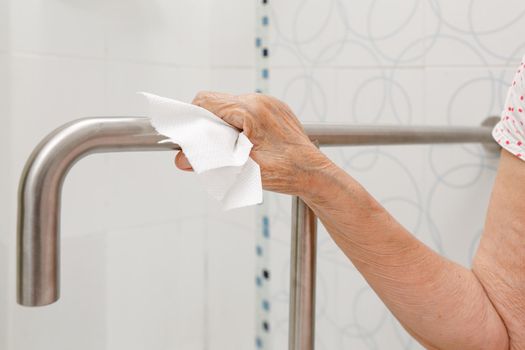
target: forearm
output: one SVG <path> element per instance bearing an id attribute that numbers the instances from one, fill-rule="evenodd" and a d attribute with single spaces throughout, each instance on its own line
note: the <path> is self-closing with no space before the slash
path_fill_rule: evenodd
<path id="1" fill-rule="evenodd" d="M 493 304 L 498 311 L 505 323 L 508 332 L 511 345 L 511 349 L 525 349 L 525 221 L 523 214 L 525 210 L 525 188 L 521 185 L 525 179 L 525 168 L 522 160 L 505 150 L 502 150 L 498 171 L 489 204 L 484 230 L 476 256 L 473 263 L 473 271 L 481 282 Z"/>
<path id="2" fill-rule="evenodd" d="M 427 347 L 439 349 L 507 349 L 505 328 L 475 275 L 469 270 L 447 260 L 435 253 L 414 237 L 395 220 L 365 189 L 346 173 L 332 163 L 322 160 L 319 167 L 313 166 L 308 171 L 306 190 L 300 195 L 315 212 L 338 245 L 363 275 L 379 296 L 410 333 Z"/>
<path id="3" fill-rule="evenodd" d="M 414 238 L 398 223 L 352 178 L 334 165 L 315 148 L 296 117 L 288 106 L 275 98 L 260 94 L 234 95 L 204 92 L 197 95 L 193 103 L 210 111 L 245 134 L 253 144 L 250 156 L 260 166 L 262 186 L 267 190 L 301 196 L 318 215 L 336 242 L 361 272 L 385 303 L 409 331 L 427 347 L 451 350 L 486 349 L 506 349 L 507 333 L 475 275 L 469 271 L 440 257 Z"/>

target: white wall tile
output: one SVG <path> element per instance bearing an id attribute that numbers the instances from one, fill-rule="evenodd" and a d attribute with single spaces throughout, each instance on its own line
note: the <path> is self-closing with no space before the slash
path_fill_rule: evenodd
<path id="1" fill-rule="evenodd" d="M 61 234 L 65 237 L 103 230 L 108 227 L 106 218 L 110 215 L 111 191 L 110 192 L 111 181 L 111 177 L 108 166 L 109 159 L 102 155 L 91 155 L 77 162 L 67 175 L 64 183 L 62 192 L 61 215 Z"/>
<path id="2" fill-rule="evenodd" d="M 175 219 L 168 223 L 111 231 L 108 236 L 107 295 L 108 329 L 108 349 L 143 349 L 147 348 L 162 349 L 203 349 L 206 343 L 206 322 L 208 306 L 206 300 L 205 231 L 206 222 L 200 214 L 190 217 Z"/>
<path id="3" fill-rule="evenodd" d="M 64 279 L 63 299 L 57 304 L 44 309 L 16 309 L 7 317 L 14 322 L 11 342 L 14 349 L 47 348 L 205 349 L 252 348 L 254 327 L 253 270 L 254 208 L 222 213 L 192 175 L 175 170 L 172 152 L 159 153 L 96 155 L 81 161 L 72 170 L 65 184 L 63 201 Z M 455 1 L 430 2 L 410 0 L 392 3 L 385 1 L 342 2 L 289 0 L 271 2 L 270 93 L 286 100 L 303 121 L 346 123 L 476 125 L 488 114 L 498 114 L 515 66 L 525 51 L 521 36 L 521 2 L 513 0 L 505 6 L 487 1 L 462 4 Z M 209 89 L 234 93 L 252 92 L 255 78 L 253 36 L 255 2 L 235 0 L 131 1 L 0 1 L 0 52 L 11 44 L 18 53 L 13 59 L 0 55 L 0 78 L 12 72 L 11 97 L 1 91 L 8 86 L 0 80 L 0 100 L 11 103 L 10 128 L 0 129 L 0 144 L 12 135 L 12 144 L 0 145 L 0 161 L 5 157 L 13 175 L 0 174 L 10 199 L 3 202 L 9 217 L 4 232 L 14 232 L 14 201 L 17 176 L 32 147 L 53 128 L 69 120 L 88 115 L 146 115 L 146 103 L 135 91 L 148 91 L 190 102 L 197 91 Z M 387 147 L 326 150 L 327 154 L 359 180 L 403 225 L 432 247 L 461 263 L 468 264 L 476 245 L 496 163 L 477 146 Z M 318 349 L 367 348 L 418 348 L 399 327 L 324 230 L 319 233 Z M 287 341 L 290 197 L 273 194 L 266 199 L 272 227 L 272 329 L 274 349 L 285 348 Z M 14 243 L 10 238 L 5 249 L 0 233 L 0 276 L 14 256 Z M 0 340 L 3 327 L 2 306 L 12 303 L 12 288 L 5 297 L 0 293 Z M 13 270 L 7 285 L 14 285 Z M 29 329 L 35 337 L 23 337 Z M 110 234 L 88 234 L 109 230 Z"/>
<path id="4" fill-rule="evenodd" d="M 108 192 L 107 215 L 104 222 L 107 227 L 114 228 L 132 227 L 174 220 L 190 216 L 201 216 L 206 214 L 205 204 L 212 200 L 192 173 L 186 173 L 177 169 L 173 163 L 174 153 L 168 153 L 145 153 L 141 154 L 133 153 L 108 155 L 109 162 L 108 169 Z"/>
<path id="5" fill-rule="evenodd" d="M 246 68 L 242 69 L 236 68 L 213 68 L 211 74 L 211 89 L 215 91 L 220 91 L 235 94 L 243 94 L 255 92 L 255 73 L 253 68 Z"/>
<path id="6" fill-rule="evenodd" d="M 137 92 L 144 91 L 153 93 L 187 102 L 191 101 L 198 91 L 210 89 L 210 70 L 207 68 L 192 68 L 184 67 L 180 68 L 168 65 L 147 64 L 143 64 L 119 62 L 108 62 L 107 67 L 107 113 L 114 115 L 147 115 L 147 104 L 145 98 L 137 94 Z"/>
<path id="7" fill-rule="evenodd" d="M 108 154 L 107 174 L 108 192 L 108 214 L 104 223 L 110 228 L 128 227 L 165 221 L 192 215 L 202 215 L 206 212 L 203 206 L 210 199 L 194 175 L 180 171 L 173 164 L 175 152 L 152 152 L 136 153 Z M 146 91 L 189 102 L 199 90 L 209 89 L 209 73 L 207 69 L 175 68 L 166 66 L 120 63 L 108 63 L 108 84 L 107 89 L 108 109 L 107 113 L 111 115 L 147 115 L 147 104 L 145 98 L 135 93 L 138 91 Z"/>
<path id="8" fill-rule="evenodd" d="M 494 179 L 497 163 L 496 154 L 487 153 L 480 145 L 460 145 L 429 146 L 426 161 L 427 180 L 425 184 L 427 220 L 426 218 L 427 232 L 433 237 L 434 247 L 459 263 L 469 265 L 482 229 L 490 193 Z M 511 82 L 509 71 L 497 69 L 427 69 L 425 83 L 427 123 L 431 124 L 458 125 L 479 125 L 488 116 L 500 114 L 507 89 Z"/>
<path id="9" fill-rule="evenodd" d="M 525 42 L 521 36 L 524 20 L 522 14 L 525 9 L 523 3 L 517 0 L 506 1 L 504 6 L 500 3 L 491 1 L 461 2 L 448 0 L 444 1 L 426 2 L 427 10 L 426 33 L 429 38 L 437 42 L 427 56 L 427 65 L 451 65 L 466 64 L 470 65 L 501 64 L 508 64 L 513 61 L 519 61 L 525 53 Z"/>
<path id="10" fill-rule="evenodd" d="M 245 67 L 253 67 L 255 50 L 254 46 L 255 28 L 255 1 L 223 0 L 211 0 L 210 33 L 210 44 L 211 48 L 210 57 L 210 62 L 212 66 Z"/>
<path id="11" fill-rule="evenodd" d="M 282 65 L 330 65 L 337 64 L 368 67 L 377 65 L 377 61 L 387 65 L 414 65 L 424 63 L 425 46 L 418 39 L 424 35 L 424 11 L 423 2 L 407 0 L 393 3 L 384 1 L 378 2 L 365 1 L 346 3 L 315 1 L 306 2 L 294 1 L 272 2 L 271 30 L 272 36 L 272 65 L 278 67 Z M 344 49 L 347 44 L 355 46 L 354 50 Z"/>
<path id="12" fill-rule="evenodd" d="M 326 69 L 322 68 L 309 70 L 297 68 L 290 69 L 286 68 L 276 68 L 270 70 L 269 92 L 273 95 L 281 99 L 287 103 L 302 122 L 318 123 L 321 122 L 333 121 L 336 117 L 338 92 L 336 91 L 337 85 L 336 74 L 338 73 L 333 69 Z"/>
<path id="13" fill-rule="evenodd" d="M 43 349 L 106 349 L 106 272 L 107 266 L 106 253 L 107 245 L 105 233 L 93 233 L 88 235 L 78 236 L 63 239 L 62 260 L 61 297 L 58 302 L 45 307 L 33 308 L 22 307 L 18 305 L 14 306 L 13 315 L 12 343 L 14 349 L 27 350 L 38 348 Z"/>
<path id="14" fill-rule="evenodd" d="M 271 4 L 271 16 L 270 20 L 271 36 L 271 55 L 272 65 L 279 66 L 293 65 L 298 63 L 309 64 L 330 61 L 337 50 L 337 43 L 346 39 L 346 32 L 345 20 L 335 2 L 316 1 L 305 2 L 295 1 L 282 2 L 276 1 Z M 287 49 L 281 49 L 281 45 L 295 53 L 292 55 L 286 54 Z"/>
<path id="15" fill-rule="evenodd" d="M 210 0 L 192 0 L 172 1 L 168 0 L 142 1 L 111 0 L 107 4 L 107 15 L 106 48 L 108 58 L 113 59 L 147 62 L 155 62 L 204 67 L 209 64 L 210 44 L 209 20 L 210 12 Z"/>
<path id="16" fill-rule="evenodd" d="M 207 252 L 204 242 L 207 221 L 203 219 L 210 208 L 218 210 L 192 174 L 179 172 L 173 165 L 173 152 L 160 153 L 93 155 L 75 165 L 65 181 L 62 208 L 62 228 L 66 269 L 88 276 L 96 287 L 95 298 L 102 291 L 107 294 L 107 303 L 78 302 L 85 295 L 73 289 L 79 286 L 90 292 L 90 286 L 65 272 L 64 296 L 58 304 L 29 313 L 17 307 L 8 318 L 14 321 L 11 343 L 15 349 L 33 348 L 37 341 L 42 348 L 71 348 L 73 343 L 95 331 L 103 335 L 82 343 L 87 348 L 167 348 L 203 349 L 210 334 L 224 345 L 228 340 L 221 331 L 226 326 L 220 317 L 222 308 L 208 305 L 216 297 L 204 289 L 209 283 L 233 308 L 235 299 L 230 297 L 227 286 L 207 277 L 206 256 L 213 262 L 221 258 L 226 267 L 235 266 L 236 258 L 220 255 L 231 250 L 238 236 L 226 234 L 227 239 L 215 241 L 220 246 L 215 253 Z M 8 153 L 13 160 L 9 165 L 17 176 L 30 152 L 39 140 L 57 126 L 77 117 L 104 115 L 146 115 L 145 101 L 135 91 L 149 91 L 189 102 L 199 90 L 220 89 L 251 93 L 253 80 L 250 70 L 253 40 L 252 33 L 238 28 L 253 20 L 251 16 L 238 17 L 216 3 L 213 10 L 209 1 L 178 1 L 134 2 L 115 0 L 108 2 L 97 1 L 87 4 L 54 1 L 45 4 L 36 0 L 29 3 L 12 3 L 11 17 L 16 23 L 12 28 L 16 53 L 11 70 L 14 82 L 11 91 L 13 150 Z M 243 325 L 247 335 L 238 339 L 239 344 L 252 344 L 252 319 L 252 269 L 244 264 L 239 271 L 250 280 L 246 290 L 239 289 L 243 307 L 238 308 L 232 333 Z M 85 259 L 69 242 L 87 242 L 85 253 L 98 260 L 99 265 L 91 267 L 67 257 L 69 253 Z M 233 54 L 239 59 L 234 63 L 243 67 L 230 75 L 218 70 L 212 77 L 210 68 L 212 47 L 216 54 L 214 64 L 226 67 Z M 87 312 L 89 325 L 87 332 L 81 333 L 82 320 L 72 323 L 71 315 Z M 93 231 L 112 231 L 106 237 L 108 244 L 102 243 L 100 235 L 93 244 L 86 241 Z M 210 12 L 219 12 L 214 18 L 217 30 L 214 40 L 225 40 L 211 45 Z M 242 251 L 245 257 L 252 256 L 251 236 L 249 231 Z M 240 228 L 248 215 L 228 216 L 235 227 Z M 27 330 L 36 329 L 34 338 L 24 339 L 20 335 Z M 90 247 L 98 244 L 108 249 L 108 264 L 105 251 Z M 250 8 L 254 5 L 231 3 L 236 8 Z M 13 177 L 9 184 L 13 198 L 16 185 Z M 73 297 L 78 305 L 71 306 L 66 296 Z M 69 331 L 58 338 L 57 333 L 62 327 Z M 44 317 L 52 320 L 45 328 L 42 324 Z M 82 306 L 91 308 L 90 312 L 78 311 Z M 237 40 L 246 40 L 244 44 L 236 45 Z M 232 23 L 235 16 L 239 21 L 237 26 Z M 111 284 L 106 288 L 105 275 Z M 137 287 L 130 291 L 129 282 Z"/>
<path id="17" fill-rule="evenodd" d="M 10 64 L 11 60 L 9 55 L 4 54 L 0 54 L 0 122 L 2 126 L 0 128 L 0 164 L 2 164 L 2 170 L 0 174 L 0 220 L 0 278 L 2 287 L 0 289 L 0 348 L 7 349 L 10 337 L 9 333 L 11 320 L 9 316 L 9 311 L 11 307 L 10 298 L 14 293 L 13 273 L 12 268 L 15 254 L 14 253 L 15 227 L 16 189 L 13 185 L 13 172 L 11 164 L 11 129 L 10 106 L 11 102 L 10 95 L 11 91 Z"/>
<path id="18" fill-rule="evenodd" d="M 500 115 L 506 94 L 507 88 L 511 83 L 511 79 L 501 78 L 501 71 L 497 69 L 429 69 L 425 72 L 425 85 L 426 101 L 425 112 L 428 124 L 463 125 L 479 125 L 487 116 Z"/>
<path id="19" fill-rule="evenodd" d="M 105 108 L 105 68 L 103 63 L 94 61 L 62 58 L 47 58 L 36 56 L 18 56 L 13 57 L 12 68 L 12 82 L 11 114 L 12 160 L 13 178 L 10 186 L 16 187 L 17 179 L 31 151 L 42 138 L 56 128 L 68 121 L 87 116 L 103 115 Z M 106 211 L 103 203 L 108 192 L 105 181 L 107 177 L 106 164 L 103 156 L 95 156 L 81 161 L 75 166 L 64 184 L 63 210 L 63 231 L 66 236 L 71 232 L 84 233 L 101 229 L 103 225 L 102 218 Z"/>
<path id="20" fill-rule="evenodd" d="M 347 3 L 343 8 L 350 39 L 364 40 L 369 47 L 379 56 L 385 65 L 417 65 L 424 62 L 425 46 L 420 40 L 424 33 L 424 6 L 425 2 L 408 0 L 398 1 L 399 2 L 379 1 L 364 1 Z"/>
<path id="21" fill-rule="evenodd" d="M 424 72 L 420 69 L 377 69 L 347 69 L 337 71 L 337 86 L 335 90 L 338 97 L 338 110 L 328 121 L 332 122 L 358 124 L 383 124 L 406 125 L 423 123 L 425 117 L 423 113 L 424 101 L 423 89 L 424 85 Z"/>
<path id="22" fill-rule="evenodd" d="M 207 261 L 208 277 L 207 292 L 209 303 L 209 341 L 210 349 L 248 349 L 253 346 L 255 329 L 254 320 L 255 305 L 254 301 L 255 289 L 254 277 L 255 271 L 254 262 L 255 238 L 255 217 L 253 208 L 245 208 L 223 213 L 217 211 L 208 218 L 208 231 L 207 238 L 208 256 Z"/>
<path id="23" fill-rule="evenodd" d="M 9 48 L 10 30 L 10 13 L 9 9 L 10 1 L 8 0 L 1 0 L 0 3 L 0 53 L 6 52 Z"/>
<path id="24" fill-rule="evenodd" d="M 68 121 L 83 117 L 97 115 L 103 115 L 105 110 L 105 67 L 102 62 L 61 58 L 51 58 L 36 56 L 16 55 L 12 61 L 12 105 L 11 109 L 12 117 L 12 131 L 15 165 L 15 169 L 19 170 L 31 151 L 42 138 L 54 129 Z"/>
<path id="25" fill-rule="evenodd" d="M 499 114 L 513 70 L 522 55 L 519 35 L 514 33 L 520 26 L 522 14 L 495 3 L 481 2 L 464 5 L 451 1 L 428 2 L 407 0 L 393 3 L 381 1 L 344 2 L 302 1 L 272 1 L 270 80 L 271 93 L 286 100 L 301 117 L 314 114 L 305 106 L 317 100 L 328 100 L 325 121 L 355 124 L 478 125 L 487 115 Z M 349 149 L 326 149 L 326 153 L 354 177 L 385 206 L 401 224 L 432 248 L 459 263 L 469 265 L 477 244 L 497 161 L 493 156 L 482 151 L 479 145 L 451 145 L 447 146 L 356 147 Z M 319 232 L 318 281 L 316 343 L 319 349 L 365 348 L 422 349 L 404 331 L 333 242 L 325 230 Z M 275 331 L 272 339 L 274 348 L 286 347 L 288 252 L 289 208 L 284 197 L 272 195 L 266 205 L 272 225 L 272 248 L 273 298 L 272 321 Z M 311 83 L 297 84 L 298 76 L 322 71 L 319 90 Z M 500 26 L 490 19 L 497 11 L 507 11 L 499 19 Z M 472 34 L 469 21 L 480 26 Z M 334 71 L 334 79 L 325 73 Z M 337 26 L 343 22 L 344 32 Z M 515 8 L 523 7 L 515 2 Z"/>
<path id="26" fill-rule="evenodd" d="M 480 148 L 468 148 L 464 146 L 431 146 L 428 151 L 425 169 L 427 173 L 424 184 L 425 202 L 425 231 L 430 238 L 430 245 L 441 254 L 465 266 L 470 266 L 481 234 L 483 229 L 490 196 L 495 177 L 498 159 L 493 155 L 484 153 Z"/>
<path id="27" fill-rule="evenodd" d="M 425 43 L 429 48 L 426 57 L 426 67 L 456 67 L 460 68 L 475 67 L 486 67 L 490 64 L 487 55 L 474 44 L 469 37 L 446 34 L 435 34 L 426 36 Z"/>
<path id="28" fill-rule="evenodd" d="M 9 328 L 8 324 L 9 320 L 9 311 L 8 290 L 12 285 L 8 282 L 10 281 L 9 270 L 10 266 L 9 259 L 12 255 L 8 254 L 8 249 L 6 244 L 0 241 L 0 278 L 2 281 L 2 288 L 0 288 L 0 348 L 7 349 L 9 336 Z"/>
<path id="29" fill-rule="evenodd" d="M 103 58 L 105 54 L 105 24 L 104 20 L 105 2 L 100 0 L 92 1 L 30 0 L 25 1 L 10 1 L 11 9 L 11 24 L 12 46 L 13 50 L 34 53 L 41 53 L 57 55 Z"/>
<path id="30" fill-rule="evenodd" d="M 12 205 L 13 198 L 10 197 L 9 185 L 11 184 L 12 168 L 10 164 L 11 154 L 11 147 L 10 143 L 11 137 L 11 133 L 10 106 L 11 102 L 10 97 L 11 90 L 10 67 L 10 56 L 4 54 L 0 54 L 0 87 L 0 122 L 2 126 L 0 129 L 0 164 L 3 164 L 3 170 L 0 174 L 0 211 L 3 215 L 4 219 L 0 221 L 0 242 L 6 242 L 8 238 L 7 230 L 11 219 L 10 216 L 11 213 L 9 209 Z"/>

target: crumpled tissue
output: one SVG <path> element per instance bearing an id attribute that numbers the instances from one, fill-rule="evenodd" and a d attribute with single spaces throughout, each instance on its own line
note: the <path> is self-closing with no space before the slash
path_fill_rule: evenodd
<path id="1" fill-rule="evenodd" d="M 222 203 L 223 210 L 227 210 L 261 203 L 263 199 L 260 167 L 249 155 L 253 145 L 244 134 L 228 124 L 211 112 L 198 106 L 144 92 L 139 92 L 149 101 L 149 117 L 152 125 L 159 134 L 166 136 L 166 140 L 160 142 L 172 142 L 178 144 L 184 152 L 192 167 L 210 195 Z"/>

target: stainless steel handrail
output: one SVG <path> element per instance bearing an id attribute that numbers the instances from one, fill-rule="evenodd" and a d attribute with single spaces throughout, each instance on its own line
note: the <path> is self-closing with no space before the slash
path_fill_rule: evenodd
<path id="1" fill-rule="evenodd" d="M 289 333 L 289 349 L 297 350 L 302 349 L 314 349 L 315 333 L 315 313 L 316 273 L 317 231 L 317 219 L 314 213 L 302 199 L 294 196 L 292 203 L 292 226 L 290 268 Z"/>
<path id="2" fill-rule="evenodd" d="M 60 201 L 63 181 L 69 170 L 76 162 L 88 154 L 125 151 L 163 151 L 180 149 L 176 144 L 158 142 L 165 138 L 155 132 L 146 117 L 99 117 L 81 119 L 68 123 L 49 134 L 34 150 L 27 162 L 20 179 L 18 206 L 18 233 L 17 262 L 18 272 L 17 293 L 18 303 L 27 306 L 41 306 L 56 302 L 59 297 L 59 281 L 60 259 L 59 249 L 60 227 Z M 294 205 L 290 302 L 290 350 L 309 350 L 314 348 L 315 298 L 315 241 L 316 229 L 314 213 L 298 198 Z M 485 122 L 482 127 L 371 126 L 305 125 L 305 129 L 310 138 L 322 146 L 453 143 L 480 143 L 493 146 L 494 142 L 491 136 L 492 126 L 496 120 L 489 123 Z"/>
<path id="3" fill-rule="evenodd" d="M 60 225 L 60 208 L 62 184 L 69 170 L 78 160 L 91 153 L 127 151 L 155 151 L 177 149 L 177 145 L 158 142 L 164 138 L 157 134 L 146 118 L 127 118 L 109 117 L 107 118 L 89 118 L 72 121 L 58 128 L 41 141 L 31 154 L 22 173 L 19 185 L 17 243 L 18 288 L 17 293 L 18 303 L 27 306 L 43 306 L 54 302 L 59 299 Z"/>

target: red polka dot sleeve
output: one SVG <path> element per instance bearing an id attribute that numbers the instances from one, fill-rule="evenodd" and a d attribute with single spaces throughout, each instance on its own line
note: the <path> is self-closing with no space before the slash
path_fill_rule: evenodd
<path id="1" fill-rule="evenodd" d="M 502 111 L 501 119 L 492 131 L 493 138 L 504 148 L 508 151 L 521 159 L 525 160 L 525 74 L 525 57 L 524 57 L 517 71 L 513 82 L 508 92 L 503 112 Z"/>

